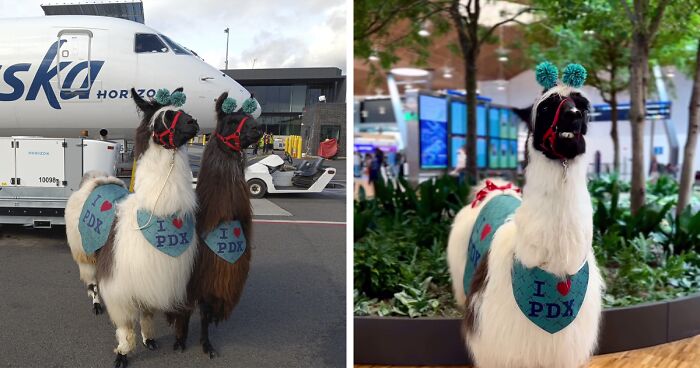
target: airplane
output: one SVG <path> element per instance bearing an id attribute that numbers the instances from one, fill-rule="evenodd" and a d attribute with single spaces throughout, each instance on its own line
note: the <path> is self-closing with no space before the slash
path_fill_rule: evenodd
<path id="1" fill-rule="evenodd" d="M 133 86 L 142 97 L 154 97 L 158 89 L 165 88 L 171 91 L 183 86 L 187 99 L 183 109 L 195 117 L 204 132 L 213 130 L 215 124 L 214 101 L 225 90 L 236 100 L 240 110 L 242 103 L 252 95 L 232 78 L 205 62 L 189 50 L 157 31 L 141 23 L 110 17 L 73 15 L 0 19 L 0 72 L 0 136 L 36 135 L 46 137 L 77 137 L 82 130 L 87 130 L 92 138 L 96 138 L 99 130 L 107 128 L 110 138 L 132 138 L 139 119 L 129 92 Z M 250 115 L 257 118 L 262 113 L 257 102 L 257 110 Z"/>

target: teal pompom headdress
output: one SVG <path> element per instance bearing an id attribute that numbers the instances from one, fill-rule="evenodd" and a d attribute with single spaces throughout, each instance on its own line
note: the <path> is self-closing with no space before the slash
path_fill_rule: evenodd
<path id="1" fill-rule="evenodd" d="M 585 68 L 581 65 L 572 63 L 567 65 L 564 70 L 562 74 L 562 79 L 563 83 L 569 86 L 574 88 L 578 88 L 582 87 L 586 79 L 587 75 Z"/>
<path id="2" fill-rule="evenodd" d="M 228 97 L 223 102 L 221 108 L 224 113 L 229 114 L 233 113 L 236 109 L 237 107 L 237 103 L 235 99 Z"/>
<path id="3" fill-rule="evenodd" d="M 245 100 L 242 107 L 243 112 L 244 112 L 249 115 L 255 112 L 257 108 L 257 103 L 255 99 L 251 97 Z"/>
<path id="4" fill-rule="evenodd" d="M 156 102 L 162 105 L 172 105 L 176 107 L 181 107 L 186 101 L 186 96 L 183 92 L 177 91 L 171 94 L 168 89 L 163 88 L 158 90 L 154 98 Z"/>
<path id="5" fill-rule="evenodd" d="M 547 60 L 537 65 L 535 72 L 537 82 L 543 87 L 548 90 L 556 86 L 558 78 L 558 68 Z"/>
<path id="6" fill-rule="evenodd" d="M 558 77 L 558 68 L 547 60 L 537 65 L 535 72 L 537 82 L 547 90 L 552 88 L 557 85 Z M 562 81 L 564 85 L 574 88 L 581 88 L 585 82 L 587 75 L 585 68 L 581 64 L 571 63 L 566 66 L 562 74 Z"/>

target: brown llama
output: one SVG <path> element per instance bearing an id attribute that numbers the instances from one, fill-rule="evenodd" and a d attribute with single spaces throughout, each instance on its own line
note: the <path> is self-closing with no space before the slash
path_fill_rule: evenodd
<path id="1" fill-rule="evenodd" d="M 175 325 L 176 342 L 173 349 L 185 350 L 189 321 L 195 305 L 199 304 L 201 319 L 201 343 L 204 352 L 212 358 L 217 354 L 209 340 L 209 326 L 212 322 L 216 324 L 228 318 L 240 299 L 249 272 L 251 255 L 252 219 L 253 214 L 244 173 L 245 167 L 245 147 L 257 142 L 262 137 L 254 118 L 242 112 L 233 112 L 236 107 L 235 101 L 224 92 L 217 100 L 215 105 L 217 124 L 214 135 L 204 151 L 196 190 L 199 206 L 196 216 L 196 228 L 198 236 L 198 254 L 188 288 L 188 307 L 176 313 L 167 313 L 168 322 Z M 249 100 L 246 105 L 251 106 L 253 100 Z"/>

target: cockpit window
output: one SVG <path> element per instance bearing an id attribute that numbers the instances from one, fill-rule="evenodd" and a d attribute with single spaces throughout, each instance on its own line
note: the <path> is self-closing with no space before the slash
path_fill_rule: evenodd
<path id="1" fill-rule="evenodd" d="M 168 48 L 159 37 L 155 34 L 143 34 L 137 33 L 135 36 L 135 53 L 163 53 L 168 51 Z"/>
<path id="2" fill-rule="evenodd" d="M 183 47 L 176 43 L 166 36 L 162 34 L 160 34 L 160 35 L 163 39 L 177 55 L 178 54 L 190 55 L 190 52 L 189 52 Z"/>

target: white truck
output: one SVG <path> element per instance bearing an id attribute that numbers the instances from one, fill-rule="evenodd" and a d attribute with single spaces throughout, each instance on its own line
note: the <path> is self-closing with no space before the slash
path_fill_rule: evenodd
<path id="1" fill-rule="evenodd" d="M 79 186 L 84 173 L 93 170 L 99 170 L 111 175 L 115 175 L 118 155 L 120 154 L 120 144 L 116 142 L 95 140 L 82 138 L 51 138 L 19 136 L 15 137 L 0 137 L 0 224 L 17 224 L 39 228 L 49 228 L 53 225 L 64 225 L 64 211 L 67 199 Z"/>

